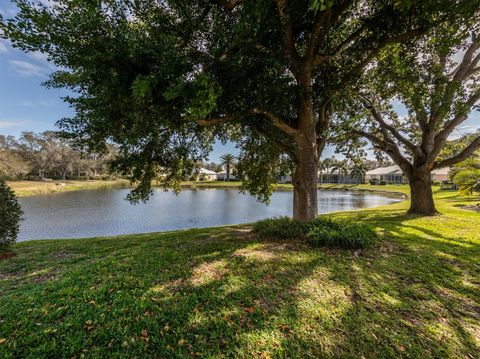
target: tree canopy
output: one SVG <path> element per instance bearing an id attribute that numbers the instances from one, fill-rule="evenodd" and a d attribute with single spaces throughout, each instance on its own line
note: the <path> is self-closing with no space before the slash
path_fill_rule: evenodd
<path id="1" fill-rule="evenodd" d="M 26 0 L 14 0 L 21 11 L 15 18 L 1 20 L 3 34 L 24 51 L 43 51 L 61 70 L 52 75 L 49 86 L 70 88 L 76 94 L 66 99 L 76 110 L 75 118 L 60 120 L 60 127 L 98 151 L 110 141 L 117 143 L 120 150 L 116 168 L 140 184 L 132 198 L 146 199 L 150 193 L 150 181 L 161 172 L 163 185 L 179 189 L 179 182 L 191 172 L 194 163 L 207 157 L 216 139 L 235 141 L 241 150 L 238 167 L 245 188 L 263 200 L 268 199 L 275 179 L 286 158 L 294 165 L 294 217 L 303 220 L 312 219 L 317 213 L 317 174 L 319 157 L 328 138 L 335 96 L 358 78 L 369 63 L 388 45 L 409 42 L 443 22 L 453 22 L 470 15 L 479 2 L 470 0 L 394 1 L 317 0 L 313 1 L 263 0 L 170 1 L 137 0 L 97 1 L 59 0 L 50 6 L 38 5 Z"/>
<path id="2" fill-rule="evenodd" d="M 352 90 L 356 93 L 347 99 L 344 112 L 338 115 L 339 127 L 343 127 L 346 137 L 361 136 L 369 140 L 375 148 L 387 154 L 402 170 L 408 179 L 412 190 L 412 203 L 411 212 L 418 213 L 431 214 L 435 212 L 430 185 L 430 174 L 432 170 L 451 166 L 468 158 L 480 147 L 480 135 L 473 135 L 457 143 L 448 140 L 455 130 L 466 121 L 471 111 L 479 109 L 480 91 L 480 24 L 478 20 L 480 12 L 477 8 L 474 20 L 460 24 L 439 26 L 428 36 L 424 36 L 418 40 L 415 48 L 400 44 L 389 46 L 367 72 L 362 83 Z M 400 116 L 394 109 L 392 105 L 395 101 L 405 106 L 408 112 L 408 116 Z"/>

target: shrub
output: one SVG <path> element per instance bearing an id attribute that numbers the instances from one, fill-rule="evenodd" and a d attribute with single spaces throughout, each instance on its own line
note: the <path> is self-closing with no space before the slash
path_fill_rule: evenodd
<path id="1" fill-rule="evenodd" d="M 370 179 L 369 182 L 370 185 L 377 185 L 379 181 L 376 179 Z"/>
<path id="2" fill-rule="evenodd" d="M 383 180 L 379 182 L 379 185 L 386 185 L 387 183 L 387 181 Z"/>
<path id="3" fill-rule="evenodd" d="M 303 238 L 306 230 L 306 225 L 300 222 L 294 220 L 288 217 L 278 217 L 276 218 L 272 218 L 259 221 L 254 224 L 254 230 L 256 234 L 263 238 L 290 239 L 294 239 Z"/>
<path id="4" fill-rule="evenodd" d="M 0 247 L 9 245 L 15 243 L 19 229 L 19 223 L 22 218 L 22 211 L 15 194 L 6 184 L 3 180 L 0 180 Z"/>
<path id="5" fill-rule="evenodd" d="M 320 217 L 306 224 L 294 220 L 288 217 L 279 217 L 256 222 L 254 225 L 254 230 L 257 235 L 263 238 L 286 240 L 295 239 L 307 239 L 308 243 L 314 247 L 323 246 L 336 247 L 348 249 L 362 249 L 368 247 L 376 241 L 377 236 L 374 230 L 364 224 L 348 222 L 344 220 L 335 220 L 328 218 Z"/>
<path id="6" fill-rule="evenodd" d="M 306 233 L 306 237 L 309 243 L 313 246 L 323 246 L 336 247 L 348 249 L 362 249 L 368 247 L 376 241 L 377 236 L 374 230 L 364 224 L 354 223 L 338 220 L 333 220 L 326 218 L 319 218 L 308 224 L 308 232 Z"/>

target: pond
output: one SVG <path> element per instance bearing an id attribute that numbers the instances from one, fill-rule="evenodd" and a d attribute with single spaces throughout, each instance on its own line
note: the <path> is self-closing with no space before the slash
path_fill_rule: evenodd
<path id="1" fill-rule="evenodd" d="M 184 190 L 178 195 L 158 189 L 147 203 L 132 205 L 126 199 L 129 189 L 103 189 L 69 192 L 19 198 L 24 212 L 24 220 L 20 225 L 19 241 L 39 239 L 75 238 L 118 235 L 216 226 L 251 222 L 270 217 L 292 215 L 292 191 L 278 191 L 274 193 L 268 206 L 258 202 L 254 197 L 240 193 L 233 189 L 192 189 Z M 319 192 L 318 201 L 319 213 L 323 213 L 384 205 L 400 201 L 402 199 L 379 195 L 345 191 L 324 190 Z"/>

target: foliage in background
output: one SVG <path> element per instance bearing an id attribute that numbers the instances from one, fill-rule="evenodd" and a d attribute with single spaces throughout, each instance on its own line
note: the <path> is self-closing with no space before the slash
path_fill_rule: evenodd
<path id="1" fill-rule="evenodd" d="M 18 234 L 20 221 L 21 221 L 23 212 L 17 200 L 15 193 L 6 185 L 5 181 L 0 179 L 0 248 L 15 243 Z"/>
<path id="2" fill-rule="evenodd" d="M 475 169 L 465 169 L 458 171 L 455 175 L 453 179 L 458 186 L 462 194 L 471 195 L 476 192 L 480 194 L 480 168 Z"/>
<path id="3" fill-rule="evenodd" d="M 114 158 L 117 151 L 111 144 L 107 145 L 104 153 L 92 153 L 84 149 L 74 146 L 71 140 L 63 138 L 53 131 L 46 131 L 42 133 L 25 132 L 17 139 L 12 136 L 6 136 L 0 135 L 0 177 L 11 179 L 38 178 L 54 178 L 59 179 L 86 178 L 109 175 L 108 163 Z"/>

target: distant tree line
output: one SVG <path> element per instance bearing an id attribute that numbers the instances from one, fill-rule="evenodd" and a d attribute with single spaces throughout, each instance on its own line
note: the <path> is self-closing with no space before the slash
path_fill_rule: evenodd
<path id="1" fill-rule="evenodd" d="M 115 146 L 107 146 L 107 151 L 101 154 L 89 152 L 74 146 L 70 140 L 63 138 L 52 131 L 46 131 L 41 133 L 25 132 L 18 138 L 11 136 L 0 135 L 0 178 L 13 180 L 24 179 L 86 179 L 109 176 L 108 163 L 114 158 L 116 151 Z"/>

